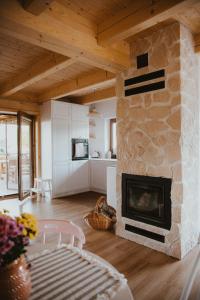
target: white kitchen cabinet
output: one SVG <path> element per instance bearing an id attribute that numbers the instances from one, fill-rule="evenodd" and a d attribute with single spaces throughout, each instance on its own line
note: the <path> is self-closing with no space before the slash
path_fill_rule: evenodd
<path id="1" fill-rule="evenodd" d="M 71 105 L 72 104 L 63 102 L 57 101 L 51 101 L 51 107 L 52 117 L 55 118 L 64 118 L 68 120 L 69 120 L 69 118 L 71 114 Z"/>
<path id="2" fill-rule="evenodd" d="M 89 127 L 88 106 L 73 104 L 71 107 L 71 137 L 74 138 L 81 138 L 88 139 L 89 137 Z"/>
<path id="3" fill-rule="evenodd" d="M 87 160 L 81 160 L 77 161 L 72 161 L 71 164 L 71 176 L 70 181 L 71 189 L 74 191 L 88 191 L 90 187 L 89 178 L 89 161 Z"/>
<path id="4" fill-rule="evenodd" d="M 71 125 L 71 134 L 72 138 L 81 138 L 88 139 L 89 137 L 89 129 L 88 122 L 82 121 L 76 121 L 72 120 Z"/>
<path id="5" fill-rule="evenodd" d="M 52 130 L 53 138 L 52 142 L 53 148 L 53 160 L 55 163 L 60 162 L 65 162 L 66 160 L 70 160 L 71 156 L 71 147 L 70 130 L 70 126 L 69 121 L 65 118 L 57 118 L 59 117 L 52 119 Z"/>
<path id="6" fill-rule="evenodd" d="M 90 184 L 91 190 L 105 194 L 107 193 L 107 167 L 112 166 L 116 166 L 116 161 L 112 160 L 97 159 L 94 159 L 90 160 Z"/>
<path id="7" fill-rule="evenodd" d="M 101 161 L 90 161 L 91 163 L 90 172 L 91 170 L 91 186 L 92 190 L 98 192 L 102 193 L 106 193 L 106 171 L 105 162 Z"/>
<path id="8" fill-rule="evenodd" d="M 79 105 L 77 104 L 73 104 L 71 107 L 71 118 L 73 121 L 77 121 L 88 122 L 88 106 Z"/>
<path id="9" fill-rule="evenodd" d="M 72 161 L 71 144 L 71 138 L 88 138 L 89 127 L 88 112 L 88 107 L 80 105 L 56 101 L 48 101 L 42 105 L 41 112 L 41 152 L 42 178 L 52 178 L 53 197 L 61 196 L 89 190 L 89 169 L 87 161 L 78 161 L 76 162 Z"/>
<path id="10" fill-rule="evenodd" d="M 71 170 L 71 166 L 70 162 L 65 162 L 67 163 L 58 163 L 54 165 L 53 170 L 53 185 L 52 183 L 53 188 L 54 196 L 62 196 L 68 194 L 71 190 L 69 177 L 70 177 Z"/>

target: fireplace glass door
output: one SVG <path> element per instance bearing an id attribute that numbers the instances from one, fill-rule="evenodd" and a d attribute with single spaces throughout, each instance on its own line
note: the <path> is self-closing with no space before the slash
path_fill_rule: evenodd
<path id="1" fill-rule="evenodd" d="M 135 185 L 129 183 L 128 188 L 127 194 L 128 208 L 129 210 L 133 210 L 144 215 L 149 216 L 160 218 L 162 218 L 164 214 L 164 203 L 163 199 L 162 190 L 160 187 L 153 187 L 149 188 L 148 186 L 141 186 L 139 187 Z"/>

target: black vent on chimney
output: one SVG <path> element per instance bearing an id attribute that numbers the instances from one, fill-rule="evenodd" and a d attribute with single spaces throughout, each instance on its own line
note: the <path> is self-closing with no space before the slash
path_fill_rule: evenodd
<path id="1" fill-rule="evenodd" d="M 148 66 L 148 53 L 147 53 L 137 56 L 137 69 L 138 69 Z"/>

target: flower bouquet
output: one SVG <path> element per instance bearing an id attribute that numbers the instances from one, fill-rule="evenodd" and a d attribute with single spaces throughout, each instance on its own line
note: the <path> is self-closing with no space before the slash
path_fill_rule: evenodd
<path id="1" fill-rule="evenodd" d="M 30 277 L 28 266 L 24 257 L 24 253 L 26 252 L 26 247 L 29 243 L 30 239 L 34 239 L 38 233 L 37 222 L 36 218 L 30 214 L 23 213 L 21 216 L 14 218 L 10 217 L 6 212 L 0 213 L 0 299 L 8 300 L 12 300 L 17 299 L 24 300 L 28 299 L 31 290 Z"/>

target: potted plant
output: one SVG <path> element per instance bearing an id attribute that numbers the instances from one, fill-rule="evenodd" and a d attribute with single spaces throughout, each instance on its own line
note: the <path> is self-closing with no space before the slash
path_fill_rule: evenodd
<path id="1" fill-rule="evenodd" d="M 24 255 L 26 251 L 26 247 L 29 243 L 30 239 L 34 239 L 38 231 L 37 226 L 37 222 L 34 216 L 27 214 L 22 214 L 18 218 L 13 218 L 8 215 L 4 212 L 0 214 L 0 299 L 5 300 L 27 300 L 30 294 L 31 290 L 31 281 L 30 277 L 29 268 Z"/>

